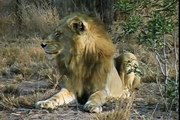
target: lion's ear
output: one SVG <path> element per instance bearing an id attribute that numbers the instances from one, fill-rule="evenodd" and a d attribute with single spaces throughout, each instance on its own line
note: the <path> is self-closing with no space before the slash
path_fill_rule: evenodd
<path id="1" fill-rule="evenodd" d="M 84 30 L 85 32 L 85 26 L 83 22 L 80 18 L 76 17 L 72 19 L 68 22 L 68 26 L 74 31 L 79 34 L 83 32 Z"/>

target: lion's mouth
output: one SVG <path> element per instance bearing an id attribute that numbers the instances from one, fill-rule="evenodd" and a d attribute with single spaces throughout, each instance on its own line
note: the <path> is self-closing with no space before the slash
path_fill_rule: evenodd
<path id="1" fill-rule="evenodd" d="M 47 47 L 45 47 L 44 50 L 46 54 L 60 54 L 61 53 L 63 49 L 62 48 L 58 50 L 57 48 Z"/>
<path id="2" fill-rule="evenodd" d="M 53 52 L 45 51 L 46 54 L 58 54 L 60 52 Z"/>
<path id="3" fill-rule="evenodd" d="M 54 59 L 54 58 L 62 52 L 62 49 L 56 52 L 53 52 L 45 51 L 47 58 L 50 60 Z"/>

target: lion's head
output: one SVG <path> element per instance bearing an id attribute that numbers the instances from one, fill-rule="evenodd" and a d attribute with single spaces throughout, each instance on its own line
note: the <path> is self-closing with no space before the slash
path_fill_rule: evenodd
<path id="1" fill-rule="evenodd" d="M 45 52 L 50 59 L 56 58 L 60 67 L 67 68 L 70 70 L 74 70 L 74 67 L 81 66 L 83 63 L 83 66 L 87 66 L 95 64 L 100 64 L 104 62 L 105 61 L 109 61 L 109 59 L 112 59 L 115 51 L 115 47 L 113 44 L 111 39 L 104 26 L 100 21 L 93 17 L 91 17 L 85 14 L 78 13 L 74 13 L 59 21 L 59 24 L 51 34 L 49 34 L 47 38 L 43 40 L 41 46 L 44 48 Z"/>

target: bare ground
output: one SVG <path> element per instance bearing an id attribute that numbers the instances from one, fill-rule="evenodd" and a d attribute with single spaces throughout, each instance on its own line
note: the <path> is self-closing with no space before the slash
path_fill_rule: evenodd
<path id="1" fill-rule="evenodd" d="M 67 106 L 60 107 L 55 110 L 43 110 L 36 109 L 32 106 L 24 106 L 17 108 L 18 107 L 9 108 L 8 110 L 8 107 L 5 108 L 1 106 L 0 117 L 0 119 L 5 120 L 84 120 L 97 119 L 101 120 L 101 119 L 105 120 L 105 118 L 97 116 L 107 116 L 112 113 L 116 111 L 115 106 L 117 106 L 118 105 L 112 102 L 108 102 L 110 103 L 105 104 L 103 108 L 103 112 L 99 114 L 84 112 L 82 109 L 82 105 L 74 104 Z M 133 120 L 178 120 L 179 115 L 178 114 L 178 113 L 173 110 L 169 111 L 168 112 L 164 110 L 164 100 L 162 96 L 163 85 L 162 84 L 158 84 L 154 82 L 150 82 L 152 83 L 142 83 L 142 85 L 140 89 L 136 93 L 134 101 L 132 107 L 130 111 L 131 113 L 131 117 L 129 117 Z M 53 89 L 48 89 L 49 83 L 46 81 L 37 81 L 31 80 L 33 81 L 24 81 L 15 89 L 18 90 L 20 95 L 23 96 L 31 95 L 36 91 L 45 91 L 43 92 L 44 94 L 39 98 L 43 99 L 46 98 L 56 92 L 58 91 Z M 0 84 L 2 89 L 4 84 L 5 85 L 6 85 L 4 80 L 1 79 Z M 121 120 L 121 118 L 116 118 L 117 120 Z M 108 116 L 107 119 L 108 120 Z"/>

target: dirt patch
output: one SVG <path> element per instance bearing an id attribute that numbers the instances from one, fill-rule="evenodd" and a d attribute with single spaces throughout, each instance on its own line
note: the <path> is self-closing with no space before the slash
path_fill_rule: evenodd
<path id="1" fill-rule="evenodd" d="M 41 110 L 33 108 L 22 107 L 18 108 L 14 107 L 13 109 L 1 109 L 0 114 L 0 119 L 9 120 L 27 120 L 31 119 L 36 120 L 67 120 L 81 120 L 100 119 L 96 116 L 102 115 L 100 116 L 105 116 L 109 115 L 113 113 L 114 114 L 117 109 L 116 109 L 118 104 L 114 102 L 110 102 L 112 103 L 108 103 L 103 106 L 103 112 L 99 114 L 95 114 L 86 112 L 83 111 L 82 106 L 82 105 L 77 104 L 73 104 L 68 106 L 64 106 L 60 107 L 55 110 Z M 161 86 L 156 83 L 143 83 L 141 87 L 136 93 L 132 108 L 131 109 L 131 119 L 135 120 L 156 119 L 165 120 L 163 119 L 170 120 L 177 120 L 178 118 L 178 113 L 174 111 L 168 111 L 170 112 L 165 111 L 163 106 L 164 100 L 163 98 L 162 100 L 161 92 L 163 92 L 163 85 L 161 85 Z M 58 91 L 56 90 L 48 89 L 49 86 L 47 81 L 23 81 L 17 88 L 21 94 L 20 93 L 21 97 L 24 96 L 32 95 L 33 92 L 34 94 L 34 90 L 41 92 L 43 92 L 43 95 L 38 99 L 43 99 L 48 97 L 54 93 Z M 47 89 L 48 90 L 43 90 L 43 89 Z"/>

